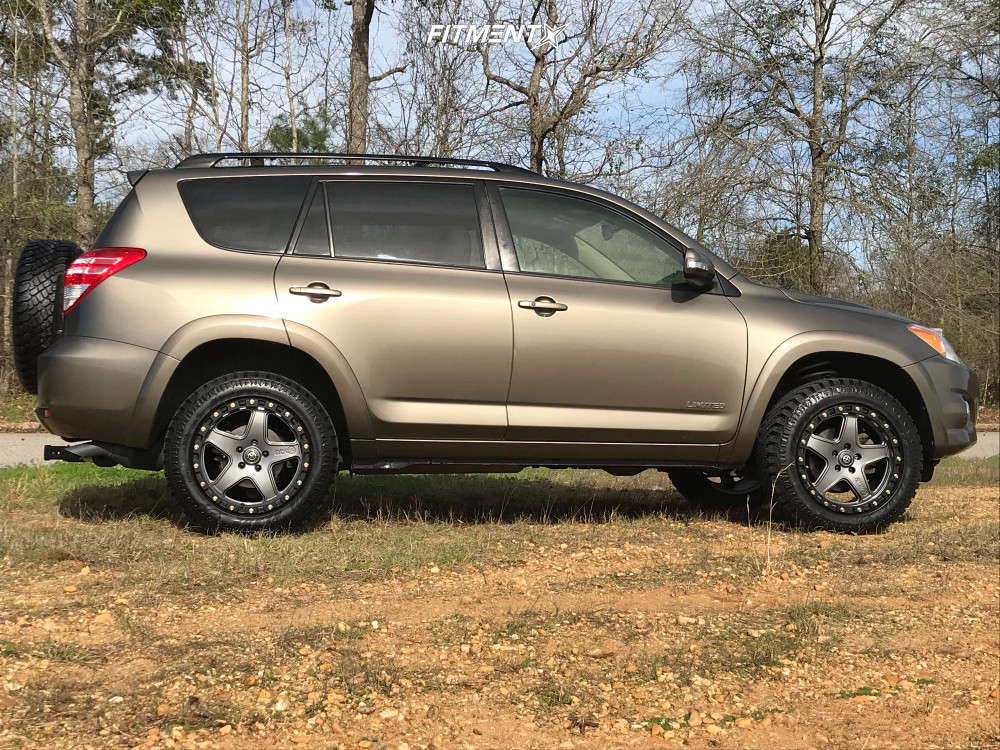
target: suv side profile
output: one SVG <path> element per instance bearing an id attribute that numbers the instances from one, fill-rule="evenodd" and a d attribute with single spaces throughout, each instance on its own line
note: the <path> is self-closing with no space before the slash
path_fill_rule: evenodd
<path id="1" fill-rule="evenodd" d="M 236 153 L 191 156 L 176 167 L 130 174 L 133 186 L 89 252 L 55 241 L 30 242 L 19 260 L 14 299 L 15 355 L 23 383 L 37 394 L 37 414 L 46 428 L 74 445 L 46 446 L 46 458 L 164 470 L 170 487 L 197 526 L 207 530 L 284 529 L 327 509 L 337 471 L 388 473 L 518 471 L 527 466 L 600 468 L 619 475 L 660 468 L 692 502 L 713 504 L 770 498 L 807 525 L 846 531 L 876 530 L 902 515 L 938 460 L 975 442 L 976 380 L 938 330 L 871 308 L 757 284 L 678 230 L 621 197 L 493 162 L 396 156 Z"/>

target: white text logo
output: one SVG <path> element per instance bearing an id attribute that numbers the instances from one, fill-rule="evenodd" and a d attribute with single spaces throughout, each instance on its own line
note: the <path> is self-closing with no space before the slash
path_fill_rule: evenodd
<path id="1" fill-rule="evenodd" d="M 551 45 L 550 49 L 557 49 L 559 42 L 559 35 L 563 33 L 567 25 L 553 27 L 547 24 L 506 24 L 470 24 L 432 24 L 428 34 L 428 43 L 442 42 L 467 46 L 479 44 L 505 44 L 527 40 L 528 46 L 533 50 L 538 50 L 546 45 Z"/>

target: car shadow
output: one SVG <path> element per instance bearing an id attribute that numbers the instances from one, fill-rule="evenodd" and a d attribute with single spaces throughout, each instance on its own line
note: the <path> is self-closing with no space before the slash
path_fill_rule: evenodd
<path id="1" fill-rule="evenodd" d="M 600 480 L 569 471 L 544 477 L 509 475 L 340 475 L 332 490 L 331 513 L 346 520 L 397 522 L 496 523 L 528 522 L 550 524 L 569 522 L 603 523 L 615 519 L 636 519 L 655 516 L 685 522 L 711 516 L 742 524 L 766 523 L 768 515 L 739 504 L 712 513 L 688 503 L 672 486 L 665 475 L 649 472 L 641 477 Z M 161 474 L 112 486 L 83 486 L 68 493 L 60 500 L 59 513 L 65 517 L 89 523 L 97 523 L 141 517 L 166 520 L 183 529 L 190 523 L 177 502 L 171 496 Z"/>

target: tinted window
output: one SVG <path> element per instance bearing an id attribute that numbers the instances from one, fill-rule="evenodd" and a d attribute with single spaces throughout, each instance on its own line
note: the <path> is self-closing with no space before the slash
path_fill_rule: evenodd
<path id="1" fill-rule="evenodd" d="M 203 239 L 212 244 L 223 248 L 266 253 L 280 253 L 285 251 L 311 177 L 261 177 L 209 178 L 183 181 L 179 183 L 181 197 L 195 227 Z"/>
<path id="2" fill-rule="evenodd" d="M 330 248 L 324 188 L 321 183 L 315 192 L 295 244 L 294 253 L 299 255 L 330 256 Z"/>
<path id="3" fill-rule="evenodd" d="M 399 261 L 477 268 L 485 267 L 478 215 L 473 186 L 465 184 L 362 182 L 328 182 L 327 186 L 334 253 L 338 257 Z"/>
<path id="4" fill-rule="evenodd" d="M 681 252 L 662 237 L 638 222 L 612 209 L 588 200 L 554 193 L 518 188 L 500 188 L 521 271 L 535 273 L 669 286 L 684 281 Z"/>

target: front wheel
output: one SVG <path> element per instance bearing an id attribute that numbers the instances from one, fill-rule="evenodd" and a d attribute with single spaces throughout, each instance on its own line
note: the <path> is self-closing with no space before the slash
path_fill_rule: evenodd
<path id="1" fill-rule="evenodd" d="M 338 469 L 340 458 L 334 424 L 322 403 L 305 388 L 281 376 L 265 372 L 237 372 L 211 380 L 189 396 L 174 415 L 165 437 L 164 466 L 168 484 L 196 526 L 207 531 L 277 531 L 297 526 L 329 507 L 330 489 Z"/>
<path id="2" fill-rule="evenodd" d="M 898 400 L 878 386 L 857 379 L 829 378 L 802 385 L 782 398 L 765 416 L 755 451 L 758 475 L 774 485 L 775 501 L 793 517 L 809 526 L 849 532 L 874 532 L 900 517 L 911 503 L 919 483 L 923 461 L 920 436 L 911 416 Z"/>

